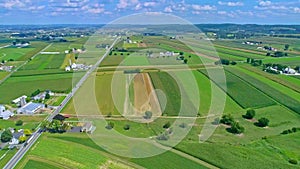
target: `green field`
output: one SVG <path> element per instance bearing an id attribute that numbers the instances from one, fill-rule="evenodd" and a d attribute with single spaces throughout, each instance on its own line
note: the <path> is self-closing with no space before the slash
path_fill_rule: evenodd
<path id="1" fill-rule="evenodd" d="M 15 60 L 19 60 L 22 56 L 29 52 L 34 50 L 34 48 L 33 47 L 23 48 L 16 48 L 11 47 L 7 48 L 4 48 L 0 49 L 0 60 L 5 60 L 7 61 L 11 59 Z"/>
<path id="2" fill-rule="evenodd" d="M 11 127 L 18 129 L 30 129 L 30 130 L 35 128 L 40 122 L 41 121 L 47 117 L 44 115 L 41 115 L 37 116 L 15 116 L 11 118 L 8 120 L 0 120 L 0 129 L 5 129 Z M 18 120 L 22 120 L 23 121 L 23 125 L 21 126 L 16 126 L 15 124 Z"/>
<path id="3" fill-rule="evenodd" d="M 66 134 L 62 135 L 58 134 L 44 134 L 39 140 L 36 144 L 22 160 L 17 166 L 17 168 L 23 168 L 43 165 L 50 168 L 61 168 L 62 166 L 66 166 L 76 168 L 97 168 L 103 166 L 110 168 L 134 168 L 138 167 L 155 168 L 163 166 L 169 168 L 181 168 L 188 165 L 190 169 L 191 168 L 206 168 L 193 161 L 176 154 L 172 152 L 167 152 L 158 156 L 151 157 L 147 158 L 135 159 L 131 159 L 118 157 L 111 155 L 104 151 L 84 134 Z M 175 160 L 171 163 L 166 159 Z"/>
<path id="4" fill-rule="evenodd" d="M 234 100 L 241 106 L 244 108 L 262 107 L 267 106 L 274 105 L 275 103 L 272 99 L 268 97 L 264 94 L 249 84 L 237 77 L 230 73 L 226 71 L 225 70 L 226 80 L 226 84 L 224 84 L 224 81 L 219 81 L 223 79 L 216 78 L 212 79 L 217 85 L 227 92 L 230 97 Z M 199 71 L 205 74 L 206 74 L 206 72 L 202 70 Z M 214 70 L 210 70 L 210 71 L 213 75 Z"/>
<path id="5" fill-rule="evenodd" d="M 46 69 L 59 69 L 61 66 L 65 58 L 65 54 L 51 55 L 45 55 L 41 54 L 37 56 L 34 59 L 29 62 L 23 67 L 19 70 L 36 70 L 38 71 Z"/>
<path id="6" fill-rule="evenodd" d="M 229 70 L 229 71 L 245 81 L 249 83 L 259 90 L 278 102 L 296 112 L 300 114 L 300 102 L 296 100 L 291 96 L 290 95 L 294 95 L 294 97 L 296 97 L 300 94 L 298 93 L 296 93 L 282 86 L 280 88 L 282 89 L 277 89 L 262 81 L 250 75 L 249 76 L 250 72 L 247 74 L 237 70 L 237 69 L 231 70 L 233 69 L 226 69 Z M 289 95 L 288 93 L 292 93 Z"/>
<path id="7" fill-rule="evenodd" d="M 166 106 L 163 112 L 163 114 L 166 114 L 170 116 L 175 116 L 179 113 L 181 105 L 181 101 L 180 90 L 176 82 L 168 73 L 164 72 L 157 72 L 159 73 L 153 72 L 155 73 L 149 73 L 150 76 L 154 87 L 155 89 L 159 89 L 163 91 L 166 96 L 167 101 Z M 159 97 L 158 97 L 159 100 L 164 99 Z"/>
<path id="8" fill-rule="evenodd" d="M 14 99 L 19 97 L 24 94 L 30 96 L 31 94 L 32 93 L 38 89 L 42 90 L 40 91 L 47 90 L 51 90 L 57 92 L 65 92 L 65 93 L 71 90 L 72 86 L 72 79 L 73 75 L 74 74 L 71 73 L 67 74 L 60 74 L 40 75 L 30 76 L 12 77 L 10 78 L 0 85 L 0 92 L 2 97 L 0 97 L 0 102 L 3 103 L 9 103 Z"/>

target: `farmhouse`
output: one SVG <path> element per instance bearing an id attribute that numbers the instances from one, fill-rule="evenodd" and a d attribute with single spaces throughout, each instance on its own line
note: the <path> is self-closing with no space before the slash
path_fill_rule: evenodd
<path id="1" fill-rule="evenodd" d="M 88 133 L 92 133 L 96 128 L 97 127 L 93 126 L 91 122 L 85 122 L 83 126 L 82 127 L 81 131 L 84 132 Z"/>
<path id="2" fill-rule="evenodd" d="M 9 143 L 9 149 L 11 149 L 18 145 L 20 143 L 19 141 L 20 137 L 25 136 L 24 131 L 22 128 L 21 130 L 20 130 L 16 132 L 15 130 L 11 130 L 12 134 L 12 136 L 13 136 L 11 141 Z"/>
<path id="3" fill-rule="evenodd" d="M 17 110 L 17 113 L 22 114 L 32 115 L 41 109 L 45 108 L 45 105 L 43 104 L 30 102 L 28 103 Z"/>
<path id="4" fill-rule="evenodd" d="M 14 113 L 10 112 L 12 111 L 6 110 L 6 108 L 2 105 L 0 105 L 0 118 L 6 120 L 7 120 L 11 117 L 14 116 Z"/>
<path id="5" fill-rule="evenodd" d="M 296 74 L 296 70 L 293 69 L 289 67 L 284 69 L 284 73 L 289 74 Z"/>
<path id="6" fill-rule="evenodd" d="M 12 100 L 12 103 L 16 104 L 20 104 L 21 100 L 26 100 L 27 98 L 27 96 L 25 95 L 22 96 L 14 100 Z"/>

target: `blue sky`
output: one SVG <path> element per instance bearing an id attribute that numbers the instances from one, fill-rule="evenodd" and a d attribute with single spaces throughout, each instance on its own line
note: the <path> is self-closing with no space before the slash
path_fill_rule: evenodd
<path id="1" fill-rule="evenodd" d="M 270 24 L 300 24 L 300 0 L 249 0 L 245 1 L 233 0 L 0 0 L 0 24 L 64 24 L 76 23 L 81 24 L 85 23 L 88 24 L 94 23 L 98 24 L 103 23 L 108 23 L 118 18 L 132 14 L 146 12 L 150 13 L 161 12 L 178 16 L 187 20 L 193 23 L 247 23 Z"/>

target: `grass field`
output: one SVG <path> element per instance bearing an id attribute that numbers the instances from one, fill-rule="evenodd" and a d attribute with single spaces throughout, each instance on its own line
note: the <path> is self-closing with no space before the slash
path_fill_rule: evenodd
<path id="1" fill-rule="evenodd" d="M 169 75 L 165 72 L 157 72 L 159 73 L 153 72 L 155 73 L 149 73 L 150 76 L 154 87 L 155 89 L 159 89 L 163 91 L 166 96 L 167 102 L 164 111 L 162 106 L 162 110 L 163 114 L 166 114 L 170 116 L 174 116 L 178 115 L 181 105 L 181 101 L 180 90 L 175 80 Z M 158 98 L 160 102 L 162 102 L 161 99 L 164 99 L 159 97 Z"/>
<path id="2" fill-rule="evenodd" d="M 65 58 L 65 56 L 64 54 L 52 55 L 44 55 L 40 54 L 28 63 L 23 67 L 19 70 L 38 70 L 36 71 L 47 69 L 59 69 L 61 66 Z"/>
<path id="3" fill-rule="evenodd" d="M 79 144 L 74 142 L 73 141 L 71 145 L 69 141 L 62 139 L 58 139 L 59 135 L 57 135 L 54 137 L 51 135 L 46 135 L 41 137 L 37 143 L 29 152 L 30 155 L 26 156 L 19 164 L 17 168 L 25 168 L 31 165 L 39 165 L 43 162 L 45 166 L 51 165 L 49 167 L 61 168 L 63 166 L 67 166 L 73 168 L 97 168 L 101 166 L 104 166 L 108 164 L 107 162 L 112 160 L 108 157 L 102 152 L 96 149 L 88 147 L 83 144 Z M 113 166 L 108 166 L 106 167 L 125 168 L 129 168 L 125 164 L 121 164 L 117 161 L 113 161 Z M 72 135 L 74 139 L 87 138 L 86 135 L 81 136 L 80 134 L 78 135 Z M 32 162 L 28 164 L 27 161 L 31 161 L 29 160 L 42 161 L 37 164 L 37 162 L 32 163 Z"/>
<path id="4" fill-rule="evenodd" d="M 10 78 L 0 85 L 0 92 L 2 96 L 0 99 L 1 104 L 2 103 L 9 103 L 14 99 L 24 94 L 30 96 L 31 94 L 32 93 L 38 89 L 42 90 L 40 91 L 47 90 L 51 90 L 57 92 L 67 92 L 71 90 L 72 84 L 72 80 L 73 74 L 51 74 L 49 75 L 40 75 L 32 76 L 12 77 Z"/>
<path id="5" fill-rule="evenodd" d="M 0 120 L 0 127 L 1 129 L 5 129 L 9 127 L 12 127 L 18 129 L 30 129 L 30 130 L 35 128 L 44 118 L 45 120 L 46 115 L 40 115 L 38 116 L 15 116 L 11 118 L 8 120 Z M 18 120 L 22 120 L 23 121 L 23 125 L 21 126 L 16 126 L 15 124 Z"/>
<path id="6" fill-rule="evenodd" d="M 8 48 L 4 48 L 0 49 L 0 60 L 4 60 L 8 61 L 9 59 L 18 60 L 24 55 L 27 53 L 28 53 L 33 50 L 35 49 L 33 47 L 23 48 L 16 48 L 10 47 Z"/>
<path id="7" fill-rule="evenodd" d="M 264 58 L 263 63 L 267 64 L 265 63 L 272 63 L 281 64 L 283 65 L 295 67 L 300 65 L 300 57 L 283 57 L 281 58 L 271 58 L 265 59 Z"/>
<path id="8" fill-rule="evenodd" d="M 239 65 L 244 69 L 246 69 L 257 74 L 267 78 L 271 80 L 289 88 L 298 92 L 300 92 L 300 81 L 296 79 L 291 76 L 281 75 L 277 75 L 265 72 L 260 69 L 262 68 L 257 68 L 249 65 L 243 64 L 244 65 Z"/>
<path id="9" fill-rule="evenodd" d="M 262 107 L 267 106 L 273 105 L 276 103 L 264 94 L 244 81 L 230 73 L 225 71 L 226 79 L 226 84 L 224 84 L 224 81 L 219 81 L 223 79 L 220 79 L 216 78 L 212 79 L 217 85 L 227 92 L 230 97 L 234 100 L 241 106 L 244 108 Z M 204 70 L 199 70 L 203 73 L 206 74 Z M 210 71 L 213 75 L 213 71 L 216 71 L 214 70 L 210 70 Z"/>
<path id="10" fill-rule="evenodd" d="M 103 151 L 102 148 L 97 145 L 84 134 L 66 134 L 62 135 L 58 134 L 47 134 L 42 136 L 36 144 L 23 159 L 17 166 L 17 168 L 26 168 L 34 166 L 38 166 L 42 165 L 49 168 L 60 168 L 63 166 L 78 168 L 96 168 L 100 167 L 113 168 L 130 168 L 135 167 L 158 168 L 162 168 L 162 166 L 169 168 L 181 168 L 185 166 L 189 166 L 189 168 L 206 168 L 193 161 L 176 154 L 172 152 L 167 152 L 158 156 L 151 157 L 147 158 L 135 159 L 122 158 L 111 155 Z M 169 160 L 174 160 L 173 162 L 169 162 Z"/>
<path id="11" fill-rule="evenodd" d="M 232 70 L 228 69 L 228 70 L 240 78 L 249 83 L 262 92 L 263 92 L 270 97 L 283 105 L 300 114 L 300 105 L 299 107 L 300 102 L 296 100 L 292 97 L 282 92 L 288 91 L 286 92 L 292 92 L 282 86 L 280 87 L 282 88 L 281 91 L 273 87 L 250 75 L 249 76 L 250 72 L 247 74 L 237 70 L 238 69 Z M 293 93 L 294 97 L 297 97 L 298 93 Z"/>

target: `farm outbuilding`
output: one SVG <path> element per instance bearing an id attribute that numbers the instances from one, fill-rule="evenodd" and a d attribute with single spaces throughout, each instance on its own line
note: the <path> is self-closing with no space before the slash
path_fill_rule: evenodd
<path id="1" fill-rule="evenodd" d="M 35 113 L 39 110 L 45 108 L 45 105 L 43 104 L 30 102 L 28 103 L 22 107 L 17 110 L 18 113 L 20 114 L 24 114 L 31 115 Z"/>

